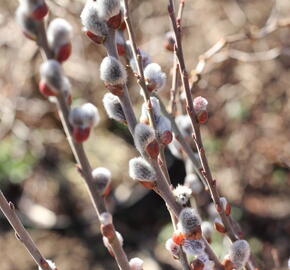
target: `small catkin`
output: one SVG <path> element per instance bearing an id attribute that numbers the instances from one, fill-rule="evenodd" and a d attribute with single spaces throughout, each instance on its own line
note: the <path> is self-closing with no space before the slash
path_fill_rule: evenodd
<path id="1" fill-rule="evenodd" d="M 195 194 L 199 194 L 203 189 L 203 187 L 200 181 L 195 173 L 189 173 L 191 174 L 187 174 L 184 181 L 184 185 L 191 189 L 192 193 Z"/>
<path id="2" fill-rule="evenodd" d="M 200 96 L 199 96 L 195 98 L 194 97 L 193 103 L 194 109 L 196 113 L 198 113 L 202 111 L 206 111 L 207 109 L 208 101 L 204 98 Z"/>
<path id="3" fill-rule="evenodd" d="M 185 240 L 182 246 L 182 248 L 184 251 L 186 253 L 190 255 L 195 255 L 195 256 L 203 254 L 205 249 L 205 245 L 203 241 L 204 240 Z"/>
<path id="4" fill-rule="evenodd" d="M 146 148 L 150 142 L 154 141 L 155 139 L 155 137 L 154 130 L 146 124 L 140 123 L 136 125 L 134 132 L 134 139 L 135 145 L 137 149 L 141 154 L 142 155 L 147 155 Z"/>
<path id="5" fill-rule="evenodd" d="M 113 119 L 120 122 L 126 122 L 126 118 L 120 102 L 120 100 L 117 96 L 112 94 L 113 93 L 107 93 L 106 95 L 105 93 L 103 100 L 103 104 L 105 108 L 107 114 L 109 118 Z"/>
<path id="6" fill-rule="evenodd" d="M 101 167 L 97 168 L 92 171 L 92 174 L 95 186 L 96 186 L 97 191 L 103 195 L 106 195 L 106 190 L 109 186 L 111 181 L 111 173 L 108 169 Z"/>
<path id="7" fill-rule="evenodd" d="M 238 270 L 243 268 L 247 262 L 250 256 L 250 247 L 247 241 L 245 240 L 237 240 L 232 244 L 230 248 L 229 257 L 233 264 L 236 269 Z"/>
<path id="8" fill-rule="evenodd" d="M 99 120 L 100 119 L 98 110 L 94 105 L 90 103 L 86 103 L 80 107 L 76 107 L 74 108 L 70 111 L 69 120 L 72 126 L 79 127 L 92 127 L 98 124 Z"/>
<path id="9" fill-rule="evenodd" d="M 129 264 L 130 266 L 130 270 L 142 270 L 143 268 L 144 261 L 137 257 L 130 259 Z"/>
<path id="10" fill-rule="evenodd" d="M 181 230 L 185 233 L 189 233 L 193 231 L 197 226 L 200 226 L 201 222 L 199 215 L 195 209 L 187 207 L 182 210 L 179 216 L 179 221 L 181 226 Z"/>
<path id="11" fill-rule="evenodd" d="M 52 270 L 57 270 L 56 264 L 52 261 L 50 260 L 46 260 L 46 262 Z M 40 267 L 38 267 L 38 270 L 44 270 Z"/>
<path id="12" fill-rule="evenodd" d="M 27 15 L 35 20 L 41 20 L 48 12 L 48 8 L 44 0 L 21 0 L 20 3 L 20 4 Z"/>
<path id="13" fill-rule="evenodd" d="M 106 21 L 110 19 L 112 17 L 120 13 L 120 0 L 98 0 L 96 4 L 96 8 L 98 12 L 99 18 Z"/>
<path id="14" fill-rule="evenodd" d="M 192 130 L 191 123 L 190 119 L 188 115 L 178 115 L 175 120 L 177 125 L 178 126 L 183 137 L 188 138 L 190 138 L 192 133 Z"/>
<path id="15" fill-rule="evenodd" d="M 148 85 L 147 86 L 148 91 L 160 90 L 161 89 L 164 87 L 166 79 L 166 75 L 163 71 L 162 73 L 161 66 L 156 63 L 150 63 L 152 64 L 148 64 L 144 70 L 144 75 Z"/>
<path id="16" fill-rule="evenodd" d="M 85 5 L 80 16 L 81 17 L 81 21 L 84 27 L 84 31 L 89 31 L 100 37 L 106 37 L 108 33 L 108 27 L 105 21 L 100 18 L 96 7 L 96 2 L 92 0 L 89 0 Z"/>
<path id="17" fill-rule="evenodd" d="M 102 225 L 107 225 L 112 224 L 112 215 L 108 212 L 104 212 L 100 214 L 100 221 Z"/>
<path id="18" fill-rule="evenodd" d="M 128 54 L 130 57 L 129 63 L 131 68 L 134 73 L 138 73 L 137 65 L 132 53 L 131 44 L 129 40 L 126 41 L 126 46 L 128 53 Z M 142 58 L 142 63 L 143 69 L 145 69 L 147 65 L 151 63 L 151 59 L 148 53 L 141 49 L 139 49 L 139 52 Z"/>
<path id="19" fill-rule="evenodd" d="M 100 77 L 105 83 L 113 85 L 117 85 L 121 84 L 122 85 L 126 83 L 127 78 L 127 74 L 125 69 L 121 62 L 114 57 L 110 56 L 106 56 L 103 60 L 100 66 Z"/>
<path id="20" fill-rule="evenodd" d="M 173 238 L 169 238 L 166 242 L 165 244 L 165 248 L 171 253 L 173 257 L 178 258 L 179 256 L 180 250 L 180 246 L 175 243 L 172 239 Z"/>
<path id="21" fill-rule="evenodd" d="M 173 195 L 175 196 L 176 200 L 180 205 L 185 206 L 189 203 L 189 200 L 191 196 L 192 192 L 189 188 L 183 185 L 178 184 L 178 185 L 173 191 Z"/>
<path id="22" fill-rule="evenodd" d="M 42 63 L 40 67 L 40 71 L 41 79 L 45 81 L 48 85 L 49 87 L 58 92 L 62 90 L 63 84 L 63 71 L 61 66 L 58 61 L 54 60 L 50 59 L 52 60 L 47 60 L 46 62 Z"/>
<path id="23" fill-rule="evenodd" d="M 22 29 L 23 32 L 27 38 L 34 40 L 36 40 L 38 33 L 38 26 L 39 22 L 37 21 L 36 21 L 28 15 L 22 5 L 21 5 L 17 8 L 16 13 L 16 20 Z"/>
<path id="24" fill-rule="evenodd" d="M 103 236 L 102 240 L 103 239 L 104 246 L 110 251 L 111 249 L 109 241 L 107 237 Z M 121 246 L 123 246 L 124 240 L 122 235 L 117 231 L 116 230 L 116 235 L 119 242 L 120 242 Z"/>
<path id="25" fill-rule="evenodd" d="M 166 117 L 162 115 L 157 119 L 157 127 L 158 135 L 162 144 L 167 145 L 172 142 L 173 137 L 172 133 L 172 129 L 170 120 Z"/>
<path id="26" fill-rule="evenodd" d="M 61 18 L 55 18 L 57 19 L 52 20 L 49 25 L 47 31 L 47 37 L 50 47 L 55 52 L 59 50 L 63 45 L 68 44 L 71 42 L 72 34 L 72 26 L 65 20 Z"/>
<path id="27" fill-rule="evenodd" d="M 129 176 L 133 179 L 138 181 L 142 181 L 155 182 L 156 180 L 155 172 L 154 171 L 150 164 L 144 159 L 141 157 L 137 157 L 139 158 L 134 158 L 129 161 Z"/>
<path id="28" fill-rule="evenodd" d="M 203 236 L 208 240 L 209 239 L 211 239 L 213 231 L 213 227 L 211 223 L 207 221 L 203 221 L 201 225 L 202 231 Z"/>

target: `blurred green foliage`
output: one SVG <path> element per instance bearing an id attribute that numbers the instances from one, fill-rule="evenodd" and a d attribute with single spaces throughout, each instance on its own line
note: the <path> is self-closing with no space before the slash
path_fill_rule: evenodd
<path id="1" fill-rule="evenodd" d="M 25 142 L 15 136 L 10 136 L 4 138 L 0 143 L 0 186 L 1 188 L 5 185 L 10 182 L 15 183 L 19 183 L 28 177 L 32 170 L 32 168 L 36 161 L 36 158 L 29 152 Z"/>

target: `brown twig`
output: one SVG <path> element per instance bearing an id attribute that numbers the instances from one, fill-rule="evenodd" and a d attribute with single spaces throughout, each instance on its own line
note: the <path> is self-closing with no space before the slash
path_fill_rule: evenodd
<path id="1" fill-rule="evenodd" d="M 150 121 L 156 133 L 156 125 L 154 122 L 154 117 L 149 93 L 148 93 L 142 65 L 142 58 L 140 53 L 137 49 L 133 30 L 130 19 L 128 15 L 128 2 L 129 1 L 125 0 L 124 20 L 126 24 L 129 38 L 131 45 L 133 56 L 136 62 L 138 74 L 137 76 L 138 80 L 138 83 L 141 87 L 143 91 L 143 95 L 148 106 L 149 115 Z M 171 191 L 165 176 L 160 168 L 158 163 L 154 160 L 149 160 L 157 175 L 157 191 L 164 200 L 168 206 L 173 212 L 176 217 L 178 217 L 181 210 L 181 206 L 177 203 Z M 206 245 L 206 250 L 209 256 L 215 263 L 218 269 L 223 269 L 218 259 L 211 248 L 208 244 L 204 238 Z M 188 269 L 188 265 L 187 261 L 181 260 L 182 265 L 184 265 L 184 269 Z"/>
<path id="2" fill-rule="evenodd" d="M 52 270 L 51 268 L 46 261 L 46 260 L 37 247 L 35 243 L 29 234 L 24 227 L 17 215 L 15 211 L 15 208 L 13 203 L 12 202 L 8 202 L 5 197 L 1 190 L 0 191 L 0 207 L 3 213 L 13 228 L 15 232 L 17 239 L 21 241 L 39 267 L 44 270 Z"/>
<path id="3" fill-rule="evenodd" d="M 168 10 L 169 14 L 173 27 L 175 35 L 176 43 L 176 50 L 181 74 L 182 78 L 182 82 L 186 96 L 187 115 L 189 115 L 194 133 L 192 135 L 193 139 L 198 150 L 199 155 L 200 159 L 203 169 L 203 173 L 208 185 L 211 196 L 216 206 L 216 208 L 220 216 L 225 227 L 227 236 L 232 240 L 230 241 L 235 241 L 239 239 L 239 237 L 236 233 L 232 225 L 230 218 L 226 215 L 224 210 L 220 202 L 220 197 L 216 187 L 216 180 L 212 176 L 211 172 L 205 152 L 201 136 L 200 129 L 193 106 L 193 101 L 190 88 L 188 77 L 184 60 L 181 38 L 181 29 L 177 26 L 174 10 L 173 4 L 172 0 L 169 0 Z M 224 42 L 220 42 L 222 43 L 217 44 L 208 51 L 205 55 L 206 59 L 218 51 L 224 46 Z M 252 256 L 246 266 L 248 269 L 255 269 Z M 202 66 L 204 67 L 204 63 Z"/>
<path id="4" fill-rule="evenodd" d="M 169 110 L 170 114 L 174 117 L 176 113 L 176 98 L 178 90 L 178 73 L 179 69 L 178 64 L 176 53 L 176 48 L 174 45 L 173 58 L 173 68 L 172 83 L 170 93 Z M 178 24 L 181 26 L 181 22 L 185 4 L 184 1 L 180 1 L 178 12 L 177 19 Z"/>
<path id="5" fill-rule="evenodd" d="M 77 143 L 72 137 L 72 129 L 69 122 L 69 111 L 70 109 L 65 101 L 65 97 L 61 94 L 57 98 L 57 103 L 58 113 L 60 118 L 67 138 L 72 151 L 77 162 L 80 166 L 79 170 L 86 184 L 91 201 L 97 214 L 97 218 L 100 222 L 100 215 L 104 212 L 106 212 L 105 201 L 98 193 L 93 182 L 92 169 L 84 149 L 82 143 Z M 112 226 L 113 230 L 112 235 L 112 241 L 111 245 L 116 261 L 118 265 L 121 270 L 130 270 L 128 259 L 116 235 L 116 232 L 114 226 Z M 47 41 L 45 29 L 44 27 L 40 28 L 41 32 L 38 39 L 38 45 L 41 47 L 45 54 L 47 59 L 51 59 L 52 57 Z"/>
<path id="6" fill-rule="evenodd" d="M 269 19 L 264 27 L 258 30 L 251 30 L 247 32 L 243 32 L 236 34 L 230 35 L 222 38 L 203 54 L 199 56 L 198 62 L 195 67 L 191 72 L 192 77 L 191 80 L 192 80 L 190 89 L 193 90 L 199 82 L 201 78 L 202 72 L 203 74 L 205 68 L 208 61 L 223 49 L 235 43 L 246 40 L 251 40 L 253 41 L 261 39 L 274 32 L 281 28 L 290 27 L 290 18 L 282 19 L 274 19 L 271 15 Z M 237 54 L 233 53 L 233 55 L 237 60 Z M 228 55 L 231 57 L 231 54 Z"/>

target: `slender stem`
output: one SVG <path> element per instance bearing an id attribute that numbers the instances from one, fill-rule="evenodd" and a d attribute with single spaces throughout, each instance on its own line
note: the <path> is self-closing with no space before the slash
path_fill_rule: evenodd
<path id="1" fill-rule="evenodd" d="M 213 179 L 208 163 L 203 144 L 201 137 L 200 129 L 199 124 L 197 121 L 196 116 L 194 109 L 193 104 L 187 73 L 184 60 L 183 52 L 181 40 L 181 30 L 177 25 L 173 7 L 173 3 L 172 0 L 169 0 L 169 4 L 168 8 L 169 14 L 173 27 L 175 35 L 177 56 L 179 63 L 182 82 L 186 95 L 186 100 L 187 112 L 190 118 L 192 127 L 194 132 L 192 136 L 197 148 L 204 172 L 204 175 L 208 185 L 211 196 L 215 204 L 217 209 L 220 209 L 219 214 L 226 229 L 226 233 L 233 242 L 239 239 L 234 230 L 229 218 L 225 213 L 223 208 L 220 202 L 220 197 L 216 187 L 216 180 Z"/>
<path id="2" fill-rule="evenodd" d="M 115 259 L 118 265 L 121 270 L 129 270 L 131 269 L 129 263 L 127 256 L 116 234 L 116 231 L 114 225 L 113 226 L 113 238 L 111 242 L 110 240 L 110 245 L 112 249 L 115 256 Z"/>
<path id="3" fill-rule="evenodd" d="M 157 188 L 158 192 L 160 195 L 164 200 L 168 206 L 173 212 L 177 219 L 182 208 L 181 207 L 176 201 L 171 191 L 165 176 L 164 176 L 162 171 L 159 166 L 158 162 L 155 160 L 150 160 L 150 164 L 151 164 L 156 173 L 157 183 Z"/>
<path id="4" fill-rule="evenodd" d="M 123 91 L 124 91 L 123 95 L 119 96 L 120 102 L 127 121 L 129 130 L 132 135 L 134 134 L 134 130 L 137 123 L 136 117 L 133 108 L 131 100 L 129 94 L 128 89 L 126 83 L 123 87 Z M 115 40 L 115 30 L 109 28 L 109 32 L 105 41 L 104 45 L 107 51 L 107 54 L 116 58 L 116 59 L 120 59 L 119 58 L 116 47 Z"/>
<path id="5" fill-rule="evenodd" d="M 82 144 L 75 142 L 72 137 L 72 131 L 71 127 L 69 123 L 69 108 L 65 100 L 64 96 L 61 94 L 57 96 L 57 105 L 59 116 L 61 120 L 65 133 L 74 156 L 77 162 L 80 166 L 80 171 L 86 184 L 91 201 L 97 214 L 97 218 L 100 222 L 99 218 L 101 213 L 106 212 L 106 208 L 104 199 L 99 195 L 93 182 L 92 169 Z M 115 230 L 114 230 L 113 234 L 112 249 L 115 255 L 115 258 L 119 266 L 120 270 L 130 270 L 129 262 L 125 253 L 118 239 L 117 238 Z M 52 58 L 52 54 L 48 46 L 44 24 L 42 24 L 40 28 L 39 36 L 38 40 L 38 44 L 42 49 L 48 59 Z"/>
<path id="6" fill-rule="evenodd" d="M 17 239 L 21 241 L 39 267 L 44 270 L 52 270 L 51 268 L 46 261 L 46 260 L 43 255 L 42 255 L 31 237 L 24 227 L 17 215 L 15 211 L 15 208 L 13 203 L 12 202 L 8 202 L 5 197 L 1 190 L 0 191 L 0 207 L 5 216 L 14 230 L 16 234 Z"/>
<path id="7" fill-rule="evenodd" d="M 176 114 L 177 109 L 176 106 L 176 97 L 178 85 L 178 73 L 179 69 L 176 56 L 176 52 L 174 49 L 174 53 L 173 58 L 174 56 L 173 64 L 173 68 L 172 85 L 170 91 L 169 111 L 173 118 Z"/>
<path id="8" fill-rule="evenodd" d="M 203 184 L 205 188 L 207 188 L 207 184 L 204 176 L 201 172 L 199 168 L 199 162 L 195 156 L 193 151 L 189 144 L 186 142 L 179 129 L 175 121 L 172 116 L 168 113 L 161 99 L 160 99 L 156 96 L 159 100 L 160 106 L 163 114 L 171 121 L 172 129 L 175 135 L 175 137 L 178 141 L 187 155 L 190 160 L 191 160 L 193 168 L 195 172 L 199 177 Z"/>
<path id="9" fill-rule="evenodd" d="M 165 146 L 161 144 L 160 143 L 160 147 L 159 152 L 160 150 L 159 157 L 159 166 L 160 166 L 165 177 L 167 181 L 168 185 L 171 185 L 170 177 L 166 161 L 165 152 Z"/>
<path id="10" fill-rule="evenodd" d="M 269 34 L 274 32 L 281 28 L 290 27 L 290 18 L 286 18 L 282 19 L 268 19 L 266 25 L 261 29 L 248 32 L 243 32 L 235 34 L 230 35 L 222 38 L 205 52 L 200 56 L 197 64 L 192 73 L 196 74 L 192 81 L 190 88 L 193 90 L 200 80 L 203 72 L 206 66 L 207 61 L 214 56 L 224 48 L 238 42 L 243 41 L 248 39 L 251 40 L 258 40 L 264 38 Z M 271 18 L 272 12 L 270 16 Z"/>

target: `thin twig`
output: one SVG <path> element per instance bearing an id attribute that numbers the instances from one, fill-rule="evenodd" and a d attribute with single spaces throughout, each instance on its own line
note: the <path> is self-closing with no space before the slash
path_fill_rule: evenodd
<path id="1" fill-rule="evenodd" d="M 173 70 L 172 80 L 172 84 L 170 92 L 169 110 L 170 114 L 174 117 L 176 114 L 176 99 L 178 88 L 178 73 L 179 69 L 178 64 L 176 53 L 176 48 L 174 45 L 173 58 L 173 67 L 172 72 Z M 178 13 L 177 17 L 177 21 L 180 26 L 181 26 L 181 22 L 185 4 L 184 1 L 180 1 Z"/>
<path id="2" fill-rule="evenodd" d="M 131 45 L 133 56 L 136 62 L 138 74 L 138 82 L 141 87 L 143 91 L 143 95 L 148 106 L 149 115 L 150 121 L 155 131 L 156 131 L 156 127 L 154 121 L 154 117 L 152 109 L 152 106 L 149 93 L 148 93 L 142 65 L 142 58 L 139 51 L 137 49 L 132 26 L 130 20 L 128 16 L 128 4 L 127 0 L 124 1 L 125 5 L 124 18 L 127 28 L 129 38 Z M 181 206 L 177 203 L 172 193 L 165 176 L 160 168 L 158 163 L 154 160 L 149 160 L 151 164 L 157 175 L 157 192 L 165 201 L 168 206 L 172 211 L 177 218 L 181 210 Z M 218 259 L 215 255 L 213 251 L 206 241 L 207 249 L 209 256 L 215 263 L 218 269 L 221 269 L 221 265 Z M 181 261 L 181 264 L 188 270 L 188 262 L 186 266 L 184 265 L 186 261 Z"/>
<path id="3" fill-rule="evenodd" d="M 92 169 L 84 149 L 82 143 L 77 143 L 72 137 L 72 129 L 69 123 L 69 111 L 70 109 L 67 104 L 63 95 L 61 93 L 57 98 L 57 102 L 58 113 L 62 123 L 65 133 L 74 156 L 77 162 L 80 166 L 79 170 L 86 184 L 91 201 L 97 214 L 97 218 L 100 223 L 100 216 L 102 213 L 107 211 L 104 199 L 100 196 L 96 190 L 93 179 L 92 173 Z M 120 270 L 130 270 L 128 259 L 117 237 L 116 232 L 114 226 L 113 227 L 112 238 L 111 245 L 115 258 Z M 49 49 L 44 26 L 43 26 L 40 33 L 40 37 L 38 40 L 38 45 L 41 47 L 45 54 L 47 59 L 51 59 L 52 55 Z"/>
<path id="4" fill-rule="evenodd" d="M 168 10 L 169 14 L 173 27 L 175 35 L 176 43 L 176 50 L 180 68 L 180 72 L 182 77 L 182 82 L 186 95 L 186 100 L 187 112 L 190 118 L 192 127 L 194 132 L 192 136 L 198 150 L 199 155 L 202 165 L 204 173 L 205 178 L 207 182 L 211 196 L 215 204 L 226 230 L 226 233 L 233 242 L 239 239 L 239 237 L 235 232 L 232 226 L 232 224 L 229 218 L 225 213 L 223 208 L 220 202 L 220 197 L 216 187 L 216 180 L 212 176 L 211 172 L 205 152 L 201 136 L 200 129 L 193 106 L 193 102 L 190 89 L 187 73 L 184 60 L 182 45 L 181 40 L 181 29 L 177 26 L 172 0 L 169 0 Z M 221 48 L 220 44 L 217 48 Z M 247 266 L 251 269 L 250 265 Z M 216 51 L 217 49 L 212 50 Z"/>
<path id="5" fill-rule="evenodd" d="M 226 47 L 238 42 L 246 40 L 258 40 L 264 38 L 268 35 L 282 28 L 290 27 L 290 18 L 282 19 L 274 19 L 271 15 L 268 19 L 266 25 L 262 28 L 258 30 L 254 30 L 247 32 L 243 32 L 236 34 L 230 35 L 222 38 L 203 54 L 199 56 L 198 62 L 195 67 L 191 72 L 192 76 L 192 80 L 190 89 L 193 90 L 199 82 L 202 74 L 209 59 L 210 59 Z"/>
<path id="6" fill-rule="evenodd" d="M 3 213 L 13 228 L 15 232 L 17 239 L 21 241 L 39 267 L 44 270 L 52 270 L 51 268 L 46 261 L 46 260 L 37 247 L 35 243 L 29 234 L 24 227 L 17 215 L 15 211 L 15 207 L 13 203 L 12 202 L 8 202 L 5 197 L 1 190 L 0 191 L 0 207 Z"/>

